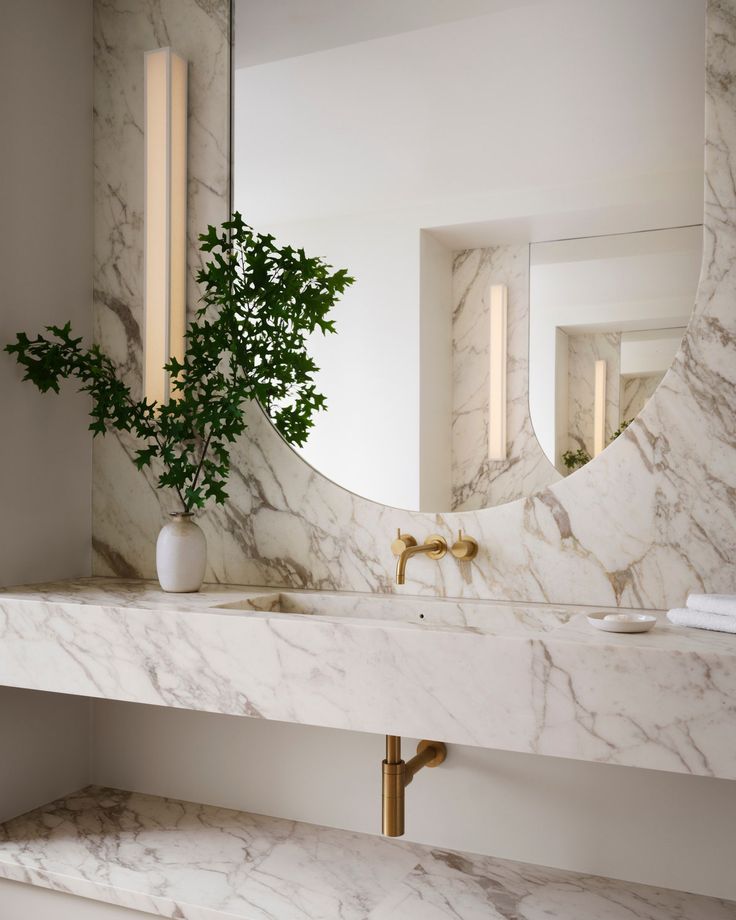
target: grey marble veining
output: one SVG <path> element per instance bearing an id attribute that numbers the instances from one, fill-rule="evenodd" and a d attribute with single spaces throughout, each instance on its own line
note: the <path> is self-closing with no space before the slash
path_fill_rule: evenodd
<path id="1" fill-rule="evenodd" d="M 388 598 L 378 595 L 290 592 L 210 585 L 201 595 L 164 595 L 151 584 L 94 580 L 0 591 L 0 685 L 384 734 L 437 738 L 452 743 L 732 779 L 736 779 L 736 637 L 677 627 L 661 618 L 652 633 L 624 636 L 591 629 L 579 609 L 475 601 L 470 603 L 416 597 Z"/>
<path id="2" fill-rule="evenodd" d="M 653 375 L 629 376 L 622 378 L 622 386 L 621 409 L 620 417 L 622 422 L 636 417 L 642 410 L 655 391 L 661 381 L 663 375 L 659 374 L 651 374 Z"/>
<path id="3" fill-rule="evenodd" d="M 599 877 L 572 874 L 531 865 L 454 852 L 433 850 L 430 858 L 424 858 L 377 909 L 370 916 L 370 920 L 514 920 L 660 920 L 718 920 L 722 917 L 736 916 L 736 904 L 729 902 Z"/>
<path id="4" fill-rule="evenodd" d="M 340 489 L 304 464 L 281 440 L 257 408 L 250 411 L 251 426 L 235 450 L 229 502 L 222 508 L 210 508 L 202 518 L 209 546 L 209 581 L 376 592 L 391 590 L 390 540 L 398 525 L 420 538 L 435 530 L 450 538 L 459 526 L 480 540 L 484 554 L 470 566 L 414 560 L 405 590 L 409 593 L 655 608 L 678 606 L 689 591 L 729 592 L 736 589 L 736 219 L 736 0 L 710 0 L 708 9 L 705 252 L 697 304 L 675 363 L 635 423 L 594 461 L 570 477 L 527 498 L 487 510 L 439 515 L 399 511 L 369 502 Z M 142 145 L 139 54 L 161 33 L 189 57 L 193 120 L 190 148 L 191 186 L 201 191 L 189 212 L 191 240 L 207 221 L 219 220 L 226 209 L 228 79 L 225 2 L 202 4 L 189 0 L 166 6 L 150 0 L 96 0 L 96 303 L 98 338 L 135 382 L 140 374 Z M 155 539 L 169 501 L 134 469 L 124 440 L 110 436 L 96 442 L 94 490 L 94 570 L 99 574 L 153 577 Z"/>
<path id="5" fill-rule="evenodd" d="M 561 478 L 541 449 L 531 423 L 528 400 L 529 308 L 529 246 L 497 246 L 490 248 L 464 251 L 457 254 L 453 263 L 453 403 L 452 426 L 452 508 L 457 511 L 486 508 L 515 500 L 544 488 Z M 507 338 L 507 431 L 508 457 L 505 461 L 489 460 L 488 455 L 489 423 L 489 288 L 491 284 L 506 284 L 508 289 Z"/>
<path id="6" fill-rule="evenodd" d="M 2 877 L 179 920 L 443 920 L 733 920 L 736 908 L 733 902 L 479 856 L 175 800 L 91 786 L 0 826 L 0 873 Z"/>

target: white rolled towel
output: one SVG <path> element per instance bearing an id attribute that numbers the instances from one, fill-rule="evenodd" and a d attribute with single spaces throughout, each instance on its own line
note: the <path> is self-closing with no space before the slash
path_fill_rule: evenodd
<path id="1" fill-rule="evenodd" d="M 692 594 L 687 597 L 686 607 L 690 609 L 716 614 L 724 616 L 736 617 L 736 595 L 714 594 Z"/>
<path id="2" fill-rule="evenodd" d="M 736 616 L 731 616 L 688 608 L 671 609 L 667 614 L 668 620 L 677 625 L 731 633 L 736 634 Z"/>

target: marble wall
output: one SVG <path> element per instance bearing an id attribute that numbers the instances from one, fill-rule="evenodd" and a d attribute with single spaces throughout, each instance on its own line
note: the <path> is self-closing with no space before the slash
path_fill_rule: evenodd
<path id="1" fill-rule="evenodd" d="M 620 417 L 622 422 L 636 417 L 643 409 L 649 399 L 653 395 L 662 379 L 663 374 L 652 374 L 654 375 L 627 376 L 621 379 L 621 406 Z"/>
<path id="2" fill-rule="evenodd" d="M 491 509 L 438 515 L 400 511 L 373 503 L 342 490 L 307 466 L 283 443 L 255 406 L 250 413 L 250 428 L 236 448 L 229 503 L 209 510 L 201 517 L 210 551 L 209 577 L 220 581 L 367 591 L 393 591 L 390 540 L 398 525 L 421 539 L 433 530 L 449 535 L 460 526 L 479 540 L 483 550 L 472 564 L 416 559 L 410 567 L 404 592 L 562 602 L 663 607 L 680 604 L 689 590 L 736 591 L 736 296 L 736 0 L 710 0 L 708 30 L 705 255 L 697 304 L 681 349 L 657 392 L 629 430 L 583 470 L 526 498 Z M 177 4 L 143 0 L 96 0 L 96 320 L 98 337 L 136 384 L 140 379 L 142 222 L 141 55 L 146 48 L 170 42 L 190 59 L 190 261 L 196 264 L 193 240 L 207 222 L 220 220 L 227 208 L 228 73 L 227 4 L 224 0 L 181 0 Z M 94 562 L 96 573 L 154 576 L 154 540 L 171 500 L 133 469 L 126 440 L 111 435 L 96 445 L 94 484 Z"/>
<path id="3" fill-rule="evenodd" d="M 619 332 L 568 335 L 567 387 L 568 397 L 568 438 L 567 449 L 574 451 L 583 448 L 592 458 L 594 450 L 595 363 L 599 360 L 606 361 L 606 397 L 605 442 L 607 444 L 619 426 L 620 398 L 620 352 L 621 336 Z"/>
<path id="4" fill-rule="evenodd" d="M 452 278 L 453 397 L 452 414 L 452 509 L 461 511 L 492 507 L 533 493 L 558 480 L 559 476 L 541 449 L 531 424 L 528 399 L 529 311 L 529 247 L 516 245 L 460 251 L 454 256 Z M 508 288 L 507 331 L 507 460 L 501 461 L 488 459 L 489 421 L 489 289 L 491 284 L 505 284 Z"/>
<path id="5" fill-rule="evenodd" d="M 136 395 L 142 388 L 143 273 L 144 243 L 143 52 L 170 45 L 189 61 L 188 84 L 188 305 L 194 310 L 200 295 L 193 276 L 200 264 L 197 236 L 209 225 L 226 219 L 229 208 L 229 1 L 221 0 L 94 0 L 94 154 L 95 178 L 94 303 L 95 338 L 114 359 Z M 157 494 L 152 476 L 136 475 L 130 462 L 132 440 L 116 434 L 94 441 L 93 468 L 93 570 L 119 574 L 151 573 L 153 536 L 158 529 L 168 497 Z M 136 547 L 141 539 L 148 544 L 139 560 Z"/>

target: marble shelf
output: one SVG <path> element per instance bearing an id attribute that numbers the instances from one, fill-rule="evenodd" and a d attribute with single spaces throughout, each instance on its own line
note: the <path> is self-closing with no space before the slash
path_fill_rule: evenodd
<path id="1" fill-rule="evenodd" d="M 198 595 L 166 595 L 152 583 L 98 578 L 0 591 L 0 685 L 371 732 L 438 738 L 446 742 L 736 779 L 736 636 L 675 627 L 662 618 L 653 632 L 636 636 L 601 633 L 588 627 L 581 608 L 454 601 L 392 595 L 289 592 L 234 586 L 208 586 Z"/>
<path id="2" fill-rule="evenodd" d="M 119 790 L 90 787 L 0 825 L 0 877 L 178 920 L 363 920 L 489 920 L 515 917 L 535 920 L 735 920 L 736 903 L 728 901 L 447 850 Z"/>

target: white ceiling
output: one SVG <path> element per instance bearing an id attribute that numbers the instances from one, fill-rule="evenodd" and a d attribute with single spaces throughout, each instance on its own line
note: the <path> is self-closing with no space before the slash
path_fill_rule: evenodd
<path id="1" fill-rule="evenodd" d="M 467 19 L 546 0 L 234 0 L 234 64 L 236 68 L 247 67 L 437 25 L 443 23 Z"/>

